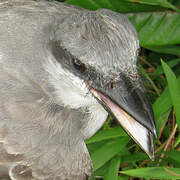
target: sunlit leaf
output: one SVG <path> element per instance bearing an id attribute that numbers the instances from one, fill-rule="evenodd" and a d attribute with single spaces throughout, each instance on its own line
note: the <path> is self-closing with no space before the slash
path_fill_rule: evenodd
<path id="1" fill-rule="evenodd" d="M 161 179 L 180 179 L 180 168 L 176 168 L 160 167 L 153 167 L 149 168 L 141 168 L 133 169 L 125 171 L 121 171 L 122 174 L 124 174 L 136 177 L 144 178 Z"/>

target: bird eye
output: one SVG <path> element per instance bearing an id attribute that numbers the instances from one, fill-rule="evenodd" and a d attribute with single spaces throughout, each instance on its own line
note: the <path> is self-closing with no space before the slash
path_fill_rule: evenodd
<path id="1" fill-rule="evenodd" d="M 84 72 L 86 68 L 84 62 L 83 64 L 80 60 L 73 58 L 73 63 L 75 68 L 82 73 Z"/>

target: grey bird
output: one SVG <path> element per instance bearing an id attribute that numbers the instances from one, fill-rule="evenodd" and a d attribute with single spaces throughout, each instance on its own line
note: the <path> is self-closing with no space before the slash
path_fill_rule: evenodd
<path id="1" fill-rule="evenodd" d="M 113 115 L 127 132 L 142 149 L 153 159 L 153 142 L 152 137 L 156 132 L 152 109 L 148 102 L 138 69 L 137 62 L 139 43 L 135 29 L 124 15 L 103 9 L 91 11 L 57 2 L 22 0 L 1 0 L 0 5 L 0 168 L 1 178 L 16 180 L 84 180 L 92 175 L 92 163 L 84 141 L 100 129 L 109 114 Z"/>

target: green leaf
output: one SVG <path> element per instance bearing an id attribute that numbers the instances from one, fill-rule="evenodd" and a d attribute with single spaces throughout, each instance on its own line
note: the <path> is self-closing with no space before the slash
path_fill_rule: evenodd
<path id="1" fill-rule="evenodd" d="M 120 127 L 115 127 L 115 128 L 102 130 L 98 131 L 94 136 L 87 140 L 86 139 L 86 144 L 88 144 L 101 141 L 104 140 L 106 140 L 119 137 L 122 136 L 127 136 L 127 135 L 124 130 Z"/>
<path id="2" fill-rule="evenodd" d="M 163 7 L 172 9 L 173 10 L 179 11 L 180 10 L 173 5 L 165 0 L 129 0 L 127 1 L 133 2 L 145 4 L 150 5 L 158 5 Z"/>
<path id="3" fill-rule="evenodd" d="M 172 149 L 171 151 L 167 151 L 163 152 L 164 154 L 168 155 L 168 157 L 176 161 L 180 162 L 180 151 L 174 150 Z"/>
<path id="4" fill-rule="evenodd" d="M 180 13 L 168 12 L 154 12 L 150 13 L 143 13 L 129 14 L 128 16 L 129 18 L 136 28 L 138 32 L 139 37 L 141 46 L 146 47 L 144 48 L 151 46 L 160 46 L 171 45 L 180 43 L 180 33 L 179 29 L 180 25 Z"/>
<path id="5" fill-rule="evenodd" d="M 179 129 L 180 127 L 180 88 L 179 83 L 175 75 L 169 67 L 165 62 L 161 61 L 167 80 L 170 94 L 170 95 L 176 117 L 176 121 L 178 125 Z"/>
<path id="6" fill-rule="evenodd" d="M 115 11 L 116 9 L 112 4 L 110 0 L 94 0 L 94 2 L 96 2 L 101 9 L 102 7 L 108 9 L 110 9 Z"/>
<path id="7" fill-rule="evenodd" d="M 176 168 L 160 167 L 153 167 L 149 168 L 142 168 L 134 169 L 123 171 L 122 171 L 119 173 L 125 174 L 131 176 L 143 178 L 161 179 L 180 179 L 180 168 Z"/>
<path id="8" fill-rule="evenodd" d="M 104 141 L 99 141 L 95 143 L 93 143 L 87 144 L 88 151 L 90 152 L 91 155 L 94 151 L 95 151 L 100 147 L 107 143 L 108 142 L 112 140 L 112 139 Z"/>
<path id="9" fill-rule="evenodd" d="M 162 94 L 157 98 L 153 105 L 153 110 L 156 121 L 157 129 L 159 133 L 162 127 L 166 122 L 172 106 L 171 98 L 170 97 L 169 89 L 170 88 L 166 87 Z M 180 87 L 180 78 L 178 78 L 178 83 Z"/>
<path id="10" fill-rule="evenodd" d="M 119 175 L 118 180 L 129 180 L 129 177 L 127 176 L 120 176 Z"/>
<path id="11" fill-rule="evenodd" d="M 175 142 L 174 147 L 175 149 L 180 143 L 180 134 L 179 134 Z"/>
<path id="12" fill-rule="evenodd" d="M 67 3 L 76 5 L 89 9 L 94 10 L 100 8 L 105 8 L 120 12 L 126 12 L 149 11 L 158 10 L 162 10 L 160 7 L 172 9 L 173 10 L 178 11 L 180 10 L 173 5 L 165 0 L 120 0 L 122 1 L 118 0 L 68 0 Z"/>
<path id="13" fill-rule="evenodd" d="M 146 49 L 153 50 L 151 51 L 158 52 L 166 54 L 170 54 L 180 56 L 180 47 L 176 45 L 169 45 L 165 46 L 146 46 Z"/>
<path id="14" fill-rule="evenodd" d="M 143 152 L 137 152 L 137 153 L 124 156 L 122 156 L 122 163 L 128 163 L 131 162 L 129 163 L 136 162 L 144 160 L 149 160 L 149 157 Z"/>
<path id="15" fill-rule="evenodd" d="M 159 137 L 163 131 L 164 133 L 164 129 L 169 117 L 171 110 L 170 108 L 167 112 L 164 112 L 163 115 L 162 113 L 160 117 L 156 118 L 156 124 Z"/>
<path id="16" fill-rule="evenodd" d="M 156 77 L 164 73 L 162 66 L 158 66 L 155 70 L 151 75 L 152 77 Z M 172 68 L 177 65 L 180 64 L 180 57 L 179 59 L 175 59 L 167 62 L 168 66 L 171 68 Z"/>
<path id="17" fill-rule="evenodd" d="M 133 3 L 128 1 L 129 0 L 67 0 L 66 3 L 80 6 L 81 7 L 86 8 L 91 10 L 95 10 L 100 8 L 104 8 L 113 10 L 119 12 L 127 13 L 128 12 L 137 12 L 141 11 L 142 12 L 149 11 L 153 11 L 162 10 L 162 8 L 160 6 L 148 5 L 144 3 L 145 4 L 142 4 L 134 2 Z"/>
<path id="18" fill-rule="evenodd" d="M 157 119 L 163 114 L 169 110 L 172 106 L 172 105 L 169 93 L 169 90 L 170 89 L 166 88 L 165 89 L 161 95 L 157 98 L 153 105 L 153 111 L 156 119 Z"/>
<path id="19" fill-rule="evenodd" d="M 111 161 L 111 159 L 102 166 L 95 171 L 94 170 L 94 174 L 93 172 L 94 176 L 102 176 L 100 177 L 104 176 L 104 174 L 108 171 L 109 165 Z"/>
<path id="20" fill-rule="evenodd" d="M 108 161 L 114 156 L 118 153 L 124 149 L 129 140 L 129 137 L 120 137 L 122 138 L 115 139 L 107 143 L 101 147 L 96 150 L 96 151 L 91 154 L 91 158 L 93 163 L 94 171 L 101 167 L 103 165 Z"/>
<path id="21" fill-rule="evenodd" d="M 69 4 L 76 5 L 87 9 L 94 10 L 101 8 L 99 6 L 95 1 L 91 0 L 67 0 L 66 3 Z"/>
<path id="22" fill-rule="evenodd" d="M 159 6 L 156 6 L 144 4 L 141 4 L 136 2 L 132 2 L 128 0 L 109 0 L 109 1 L 117 12 L 127 13 L 130 12 L 138 12 L 153 11 L 161 10 L 163 9 Z M 105 6 L 104 8 L 106 8 Z"/>
<path id="23" fill-rule="evenodd" d="M 104 176 L 104 180 L 118 180 L 118 174 L 120 162 L 120 157 L 119 156 L 115 156 L 110 162 L 108 170 L 105 174 Z"/>
<path id="24" fill-rule="evenodd" d="M 153 110 L 156 122 L 157 130 L 159 134 L 161 129 L 163 127 L 166 122 L 167 122 L 171 107 L 172 107 L 172 105 L 170 97 L 168 88 L 166 88 L 163 92 L 156 100 L 153 105 Z"/>

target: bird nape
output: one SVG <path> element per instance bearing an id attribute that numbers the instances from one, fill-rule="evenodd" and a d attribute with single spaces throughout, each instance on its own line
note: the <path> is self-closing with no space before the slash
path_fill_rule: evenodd
<path id="1" fill-rule="evenodd" d="M 156 132 L 152 109 L 148 102 L 145 91 L 142 84 L 137 65 L 139 43 L 135 29 L 124 15 L 103 9 L 95 11 L 90 11 L 69 5 L 53 1 L 1 0 L 0 7 L 0 97 L 1 101 L 0 108 L 0 178 L 20 179 L 55 180 L 83 180 L 92 175 L 92 163 L 87 149 L 84 140 L 92 136 L 104 123 L 109 113 L 115 117 L 125 130 L 144 151 L 153 159 L 153 144 L 152 137 Z"/>

